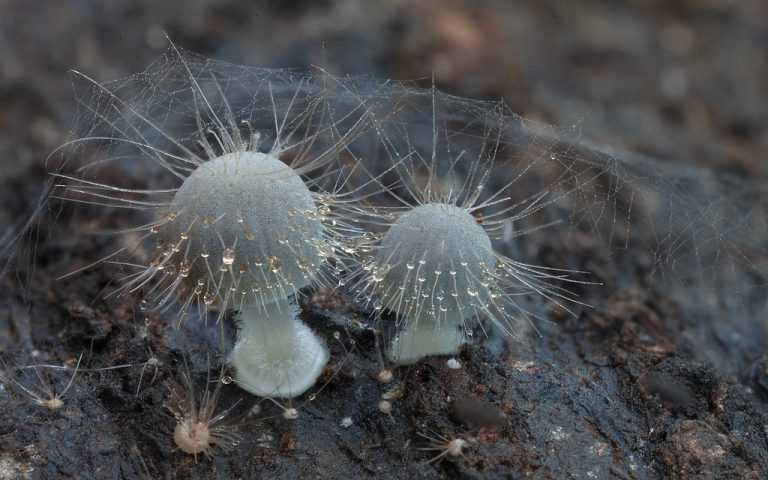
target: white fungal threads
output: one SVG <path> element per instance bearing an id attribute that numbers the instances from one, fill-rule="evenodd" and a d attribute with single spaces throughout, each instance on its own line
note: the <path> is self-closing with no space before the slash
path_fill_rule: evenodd
<path id="1" fill-rule="evenodd" d="M 7 382 L 14 387 L 18 388 L 22 392 L 37 405 L 47 408 L 52 411 L 57 410 L 64 406 L 64 397 L 72 386 L 77 375 L 83 355 L 81 352 L 73 371 L 73 372 L 66 385 L 60 392 L 56 391 L 53 384 L 47 375 L 41 372 L 38 366 L 31 366 L 35 372 L 35 377 L 40 383 L 39 388 L 26 385 L 14 378 L 14 374 L 6 364 L 0 360 L 0 382 Z"/>
<path id="2" fill-rule="evenodd" d="M 456 458 L 464 456 L 464 449 L 468 446 L 468 442 L 461 438 L 455 438 L 451 439 L 436 432 L 429 434 L 421 432 L 417 432 L 418 435 L 429 441 L 430 445 L 426 447 L 418 448 L 423 451 L 441 452 L 429 459 L 427 463 L 441 462 L 446 457 Z"/>
<path id="3" fill-rule="evenodd" d="M 124 248 L 102 259 L 136 271 L 124 278 L 117 294 L 143 294 L 142 307 L 163 311 L 179 305 L 179 323 L 193 310 L 201 314 L 217 309 L 219 321 L 227 311 L 236 311 L 240 332 L 230 359 L 239 385 L 254 394 L 278 397 L 297 397 L 313 384 L 330 356 L 323 342 L 296 318 L 297 310 L 288 300 L 309 284 L 336 286 L 330 277 L 355 247 L 351 246 L 358 232 L 341 214 L 355 212 L 354 190 L 340 193 L 344 186 L 335 185 L 330 192 L 318 191 L 318 179 L 305 182 L 301 175 L 322 168 L 321 179 L 335 173 L 326 169 L 357 135 L 367 113 L 357 101 L 345 106 L 325 94 L 318 84 L 307 78 L 295 80 L 269 71 L 254 70 L 261 96 L 250 90 L 230 95 L 234 98 L 261 99 L 242 120 L 230 104 L 229 96 L 216 78 L 214 62 L 193 63 L 194 57 L 174 51 L 177 69 L 189 79 L 182 87 L 167 71 L 158 81 L 174 95 L 186 92 L 193 119 L 164 120 L 173 125 L 186 122 L 196 126 L 190 143 L 160 128 L 156 112 L 117 97 L 111 90 L 92 81 L 95 90 L 119 111 L 118 117 L 105 122 L 109 132 L 72 141 L 73 145 L 107 140 L 137 151 L 139 158 L 148 159 L 176 180 L 173 188 L 144 190 L 123 188 L 86 179 L 84 175 L 57 175 L 68 182 L 59 185 L 65 199 L 88 204 L 153 212 L 153 220 L 128 231 L 140 234 L 139 245 L 156 244 L 146 264 L 112 259 L 128 248 Z M 257 133 L 251 123 L 254 110 L 268 110 L 268 118 L 254 118 L 264 127 Z M 261 136 L 274 138 L 268 152 L 258 151 Z M 222 71 L 248 68 L 221 64 Z M 115 160 L 109 158 L 93 161 L 97 164 Z M 281 161 L 283 157 L 291 158 L 291 166 Z M 78 173 L 93 166 L 87 163 Z"/>

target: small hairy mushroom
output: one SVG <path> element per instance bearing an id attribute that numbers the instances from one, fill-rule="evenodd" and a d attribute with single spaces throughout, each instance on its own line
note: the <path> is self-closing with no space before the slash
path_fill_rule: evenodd
<path id="1" fill-rule="evenodd" d="M 478 311 L 486 310 L 492 292 L 481 284 L 487 284 L 496 261 L 489 237 L 468 211 L 452 205 L 439 203 L 429 203 L 417 207 L 401 215 L 389 228 L 376 252 L 375 263 L 381 266 L 375 294 L 387 307 L 407 319 L 405 325 L 391 345 L 387 356 L 397 364 L 412 363 L 426 355 L 454 354 L 465 341 L 464 319 Z"/>
<path id="2" fill-rule="evenodd" d="M 209 390 L 210 378 L 206 380 L 205 387 L 201 395 L 197 397 L 188 369 L 182 376 L 183 386 L 176 385 L 171 389 L 170 398 L 166 406 L 176 419 L 173 435 L 174 442 L 179 449 L 185 453 L 196 456 L 201 453 L 210 457 L 214 448 L 219 448 L 227 452 L 237 445 L 241 438 L 233 426 L 225 422 L 230 412 L 239 404 L 239 400 L 227 409 L 222 411 L 217 411 L 221 388 L 224 383 L 224 377 L 217 380 L 217 384 L 213 391 Z"/>
<path id="3" fill-rule="evenodd" d="M 383 230 L 370 244 L 370 253 L 348 283 L 357 297 L 372 306 L 378 318 L 384 320 L 383 312 L 394 314 L 397 324 L 386 353 L 389 360 L 398 365 L 412 364 L 427 356 L 456 354 L 483 318 L 503 334 L 515 335 L 519 318 L 530 319 L 531 313 L 520 297 L 538 295 L 560 306 L 565 302 L 579 303 L 577 297 L 557 284 L 561 282 L 585 283 L 571 278 L 576 271 L 532 265 L 507 257 L 496 250 L 494 242 L 506 238 L 506 233 L 515 223 L 536 212 L 544 205 L 549 192 L 544 191 L 516 201 L 512 199 L 512 181 L 490 192 L 485 191 L 494 176 L 494 161 L 502 142 L 504 117 L 484 116 L 466 133 L 450 113 L 443 115 L 437 107 L 438 92 L 432 90 L 432 141 L 429 146 L 411 141 L 415 122 L 421 121 L 409 116 L 412 112 L 405 108 L 379 120 L 377 131 L 384 149 L 398 167 L 401 190 L 387 192 L 398 205 L 382 204 L 370 208 L 371 225 Z M 484 135 L 472 135 L 477 127 Z"/>
<path id="4" fill-rule="evenodd" d="M 106 261 L 134 271 L 125 276 L 113 295 L 140 293 L 144 310 L 166 311 L 176 307 L 179 324 L 193 313 L 218 312 L 217 322 L 231 311 L 239 327 L 238 339 L 229 359 L 240 387 L 259 396 L 290 398 L 300 395 L 316 381 L 330 355 L 323 341 L 298 319 L 295 298 L 305 286 L 336 286 L 334 278 L 341 257 L 351 255 L 358 229 L 348 223 L 344 213 L 355 212 L 355 192 L 345 190 L 345 181 L 339 181 L 327 192 L 320 187 L 323 180 L 341 171 L 330 166 L 354 138 L 367 116 L 361 101 L 345 97 L 334 104 L 321 85 L 308 76 L 299 78 L 254 68 L 265 89 L 243 95 L 239 85 L 219 83 L 215 65 L 178 51 L 174 45 L 165 61 L 173 64 L 177 74 L 135 76 L 137 82 L 154 79 L 151 89 L 160 99 L 165 92 L 174 107 L 164 112 L 148 107 L 143 96 L 134 101 L 118 95 L 126 90 L 108 88 L 79 73 L 92 87 L 97 97 L 117 113 L 114 119 L 96 115 L 97 125 L 107 130 L 96 135 L 90 125 L 85 137 L 73 140 L 56 150 L 96 143 L 99 156 L 104 142 L 129 150 L 132 154 L 93 160 L 94 166 L 124 158 L 147 161 L 164 171 L 169 188 L 138 189 L 98 182 L 90 177 L 99 167 L 77 169 L 73 174 L 51 172 L 61 183 L 56 185 L 56 198 L 86 204 L 150 212 L 150 220 L 121 232 L 134 236 L 136 246 L 125 247 L 69 275 Z M 119 253 L 139 250 L 146 252 L 141 260 L 117 261 Z M 230 101 L 243 102 L 243 97 L 254 103 L 249 113 L 233 106 Z M 167 126 L 194 129 L 182 135 L 163 129 Z M 250 121 L 260 122 L 255 130 Z M 266 118 L 257 117 L 264 110 Z"/>
<path id="5" fill-rule="evenodd" d="M 464 449 L 468 446 L 468 442 L 460 437 L 450 439 L 444 435 L 434 432 L 428 434 L 421 432 L 417 432 L 418 435 L 429 441 L 429 446 L 419 448 L 419 450 L 425 451 L 440 452 L 430 459 L 427 463 L 440 462 L 446 457 L 456 458 L 464 456 Z"/>
<path id="6" fill-rule="evenodd" d="M 221 156 L 203 164 L 190 175 L 175 195 L 170 208 L 175 217 L 158 230 L 161 238 L 167 245 L 180 245 L 170 250 L 186 276 L 182 277 L 188 288 L 225 308 L 237 309 L 238 340 L 230 356 L 240 386 L 256 395 L 278 397 L 294 397 L 306 391 L 320 374 L 330 355 L 324 343 L 297 318 L 297 308 L 289 297 L 312 282 L 332 250 L 314 196 L 296 172 L 272 154 L 243 151 Z"/>

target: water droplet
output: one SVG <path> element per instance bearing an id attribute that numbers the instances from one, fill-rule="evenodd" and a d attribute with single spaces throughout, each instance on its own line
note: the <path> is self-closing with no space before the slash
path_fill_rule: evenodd
<path id="1" fill-rule="evenodd" d="M 179 268 L 179 273 L 182 278 L 186 278 L 189 276 L 190 268 L 191 270 L 191 265 L 185 260 L 183 260 L 180 265 Z"/>
<path id="2" fill-rule="evenodd" d="M 222 264 L 228 266 L 233 264 L 235 259 L 235 254 L 234 250 L 230 248 L 226 248 L 223 252 L 222 257 Z"/>
<path id="3" fill-rule="evenodd" d="M 270 256 L 268 259 L 268 264 L 270 269 L 273 273 L 277 273 L 280 270 L 281 266 L 281 261 L 279 257 L 274 256 Z"/>
<path id="4" fill-rule="evenodd" d="M 461 367 L 461 363 L 455 358 L 451 358 L 446 361 L 446 366 L 450 369 L 454 370 L 462 368 Z"/>

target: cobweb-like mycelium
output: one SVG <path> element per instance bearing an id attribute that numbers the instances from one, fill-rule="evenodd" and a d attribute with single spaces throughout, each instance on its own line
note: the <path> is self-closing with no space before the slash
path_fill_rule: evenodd
<path id="1" fill-rule="evenodd" d="M 116 264 L 127 271 L 113 295 L 141 295 L 144 308 L 164 312 L 175 308 L 179 323 L 190 313 L 220 312 L 236 311 L 241 332 L 230 356 L 240 386 L 254 394 L 277 397 L 299 396 L 314 383 L 329 357 L 324 342 L 298 319 L 293 297 L 309 285 L 335 285 L 335 272 L 343 268 L 361 231 L 348 220 L 356 208 L 356 190 L 348 188 L 338 160 L 343 156 L 354 163 L 356 159 L 348 147 L 364 129 L 369 113 L 351 83 L 207 61 L 174 49 L 150 69 L 128 81 L 102 85 L 79 73 L 94 97 L 82 104 L 93 124 L 65 146 L 82 157 L 89 146 L 94 148 L 87 162 L 70 172 L 62 168 L 54 174 L 60 181 L 55 195 L 66 200 L 108 209 L 128 209 L 144 213 L 145 223 L 120 231 L 126 245 L 96 262 Z M 99 177 L 111 169 L 142 178 L 144 184 L 164 183 L 164 187 L 128 187 Z M 234 74 L 248 83 L 234 81 Z"/>
<path id="2" fill-rule="evenodd" d="M 509 111 L 503 102 L 468 100 L 436 91 L 420 90 L 399 84 L 387 86 L 388 116 L 373 122 L 384 156 L 399 162 L 399 187 L 387 191 L 370 211 L 370 224 L 377 232 L 360 267 L 347 279 L 351 289 L 382 320 L 393 315 L 397 320 L 387 354 L 394 363 L 411 363 L 426 355 L 455 353 L 478 326 L 485 331 L 487 325 L 513 337 L 548 320 L 552 307 L 578 316 L 585 303 L 600 308 L 602 300 L 623 287 L 638 263 L 645 265 L 640 275 L 654 288 L 665 289 L 694 310 L 765 287 L 765 268 L 760 240 L 765 231 L 764 202 L 759 201 L 759 186 L 746 183 L 741 193 L 726 188 L 736 179 L 705 170 L 665 164 L 637 155 L 617 156 L 578 137 L 576 130 L 564 130 L 529 121 Z M 592 272 L 598 258 L 581 263 L 578 240 L 588 234 L 616 266 Z M 547 257 L 547 263 L 537 263 L 534 257 Z M 618 271 L 618 275 L 604 276 L 607 271 Z"/>

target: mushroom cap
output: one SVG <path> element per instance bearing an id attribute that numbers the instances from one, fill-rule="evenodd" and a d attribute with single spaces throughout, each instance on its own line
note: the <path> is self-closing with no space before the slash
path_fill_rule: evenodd
<path id="1" fill-rule="evenodd" d="M 401 215 L 384 236 L 376 253 L 376 265 L 381 279 L 377 284 L 377 294 L 381 302 L 389 309 L 400 315 L 415 315 L 422 319 L 445 320 L 455 324 L 478 307 L 482 308 L 490 293 L 482 284 L 495 267 L 496 259 L 490 239 L 485 231 L 467 209 L 445 203 L 429 203 L 414 208 Z"/>
<path id="2" fill-rule="evenodd" d="M 214 291 L 219 302 L 229 291 L 239 300 L 241 294 L 256 294 L 261 302 L 288 295 L 309 284 L 323 263 L 325 250 L 324 227 L 312 194 L 298 174 L 274 154 L 244 151 L 226 154 L 204 163 L 191 173 L 175 194 L 170 207 L 172 221 L 165 223 L 159 231 L 164 247 L 178 250 L 174 255 L 176 269 L 186 269 L 187 286 L 204 290 L 209 294 Z"/>

